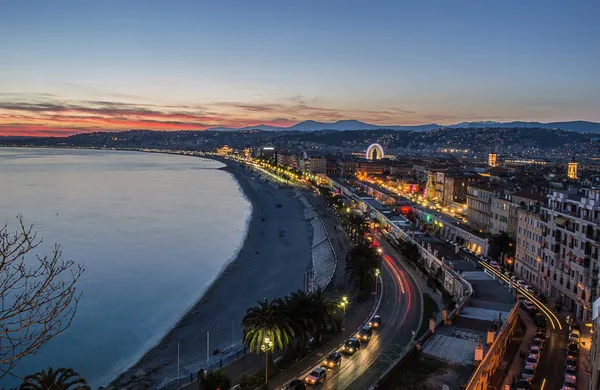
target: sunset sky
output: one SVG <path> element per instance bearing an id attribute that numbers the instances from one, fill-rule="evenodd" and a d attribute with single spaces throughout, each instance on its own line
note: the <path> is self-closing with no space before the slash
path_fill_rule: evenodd
<path id="1" fill-rule="evenodd" d="M 86 131 L 141 129 L 170 130 L 204 129 L 217 126 L 234 127 L 262 124 L 287 126 L 306 119 L 325 121 L 353 119 L 384 125 L 436 123 L 445 124 L 477 120 L 600 121 L 600 1 L 388 1 L 134 1 L 55 1 L 6 1 L 0 9 L 0 135 L 67 135 Z"/>

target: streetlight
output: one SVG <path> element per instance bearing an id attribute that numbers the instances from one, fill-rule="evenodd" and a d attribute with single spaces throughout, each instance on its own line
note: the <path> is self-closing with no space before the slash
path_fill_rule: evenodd
<path id="1" fill-rule="evenodd" d="M 348 305 L 348 298 L 345 296 L 343 296 L 340 305 L 342 307 L 343 311 L 342 331 L 342 342 L 344 342 L 345 338 L 345 318 L 346 308 Z"/>
<path id="2" fill-rule="evenodd" d="M 375 293 L 376 297 L 378 293 L 378 283 L 380 274 L 380 270 L 378 267 L 376 270 L 375 268 L 376 284 L 376 289 Z M 378 249 L 381 250 L 381 248 Z"/>
<path id="3" fill-rule="evenodd" d="M 265 382 L 267 389 L 268 387 L 268 352 L 274 349 L 274 344 L 270 339 L 269 337 L 265 337 L 261 346 L 261 350 L 266 353 L 265 354 Z"/>

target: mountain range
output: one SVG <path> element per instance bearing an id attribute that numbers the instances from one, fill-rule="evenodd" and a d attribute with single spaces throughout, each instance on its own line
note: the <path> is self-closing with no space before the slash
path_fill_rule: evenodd
<path id="1" fill-rule="evenodd" d="M 595 122 L 583 121 L 553 122 L 546 123 L 540 122 L 525 122 L 521 121 L 505 122 L 484 121 L 480 122 L 463 122 L 456 124 L 444 126 L 435 123 L 419 125 L 381 125 L 371 124 L 355 120 L 341 120 L 329 123 L 307 120 L 288 127 L 282 127 L 266 125 L 247 126 L 240 128 L 227 128 L 221 127 L 211 128 L 207 130 L 220 131 L 257 130 L 270 131 L 310 131 L 333 130 L 341 131 L 348 130 L 369 130 L 386 129 L 402 131 L 406 130 L 419 131 L 433 130 L 447 128 L 532 128 L 555 129 L 568 130 L 578 132 L 587 132 L 600 133 L 600 123 Z"/>

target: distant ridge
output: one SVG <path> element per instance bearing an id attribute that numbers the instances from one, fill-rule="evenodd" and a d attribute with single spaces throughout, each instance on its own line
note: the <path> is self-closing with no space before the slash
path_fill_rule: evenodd
<path id="1" fill-rule="evenodd" d="M 207 129 L 207 130 L 218 131 L 260 130 L 267 131 L 311 131 L 334 130 L 340 131 L 351 130 L 369 130 L 386 129 L 402 131 L 423 131 L 448 128 L 535 128 L 568 130 L 578 132 L 587 132 L 600 133 L 600 123 L 595 122 L 583 121 L 551 122 L 550 123 L 517 121 L 509 122 L 480 121 L 476 122 L 462 122 L 457 124 L 444 126 L 435 123 L 419 125 L 381 125 L 371 124 L 355 120 L 341 120 L 329 123 L 311 120 L 307 120 L 288 127 L 282 127 L 260 124 L 262 125 L 248 126 L 241 128 L 229 128 L 219 127 Z"/>

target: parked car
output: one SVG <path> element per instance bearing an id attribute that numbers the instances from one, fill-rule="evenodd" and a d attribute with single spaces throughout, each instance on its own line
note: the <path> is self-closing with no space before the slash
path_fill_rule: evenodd
<path id="1" fill-rule="evenodd" d="M 374 315 L 370 321 L 369 321 L 368 325 L 373 328 L 379 328 L 381 325 L 381 319 L 380 315 Z"/>
<path id="2" fill-rule="evenodd" d="M 543 341 L 540 339 L 534 339 L 531 344 L 531 347 L 539 347 L 539 349 L 542 349 L 544 345 L 544 341 Z"/>
<path id="3" fill-rule="evenodd" d="M 567 389 L 572 388 L 572 389 L 576 389 L 576 384 L 574 380 L 571 380 L 571 378 L 565 378 L 563 383 L 563 388 L 565 388 L 565 385 Z"/>
<path id="4" fill-rule="evenodd" d="M 577 376 L 577 372 L 576 369 L 574 369 L 566 368 L 564 374 L 565 381 L 567 381 L 568 379 L 569 382 L 576 383 Z"/>
<path id="5" fill-rule="evenodd" d="M 522 378 L 529 381 L 533 380 L 533 379 L 535 375 L 535 368 L 531 366 L 527 365 L 526 365 L 523 370 L 521 374 L 521 378 Z"/>
<path id="6" fill-rule="evenodd" d="M 576 370 L 577 368 L 577 360 L 574 358 L 567 358 L 565 364 L 565 369 L 569 369 Z"/>
<path id="7" fill-rule="evenodd" d="M 304 390 L 306 389 L 306 385 L 302 380 L 298 379 L 293 379 L 285 388 L 285 390 Z"/>
<path id="8" fill-rule="evenodd" d="M 523 285 L 523 289 L 524 289 L 530 293 L 533 294 L 535 294 L 535 290 L 530 286 L 529 285 L 525 285 L 524 287 Z"/>
<path id="9" fill-rule="evenodd" d="M 533 367 L 536 368 L 539 361 L 539 355 L 532 355 L 528 356 L 525 362 L 525 364 Z"/>
<path id="10" fill-rule="evenodd" d="M 333 352 L 324 360 L 323 365 L 324 366 L 328 368 L 334 368 L 335 366 L 339 366 L 341 363 L 342 357 L 341 353 L 337 352 Z"/>
<path id="11" fill-rule="evenodd" d="M 569 342 L 571 342 L 579 344 L 579 335 L 573 332 L 571 332 L 569 336 Z"/>
<path id="12" fill-rule="evenodd" d="M 538 328 L 546 328 L 547 326 L 547 322 L 546 318 L 543 314 L 537 313 L 534 320 L 535 323 Z"/>
<path id="13" fill-rule="evenodd" d="M 567 348 L 567 353 L 568 357 L 573 356 L 577 356 L 579 352 L 579 348 L 577 343 L 573 343 L 573 342 L 569 344 Z"/>
<path id="14" fill-rule="evenodd" d="M 530 300 L 523 300 L 522 303 L 524 308 L 529 311 L 531 311 L 536 308 Z"/>
<path id="15" fill-rule="evenodd" d="M 315 384 L 324 382 L 326 378 L 327 372 L 324 368 L 320 367 L 318 367 L 313 370 L 305 379 L 306 383 L 314 385 Z"/>
<path id="16" fill-rule="evenodd" d="M 370 340 L 373 331 L 372 330 L 370 326 L 366 325 L 359 330 L 357 337 L 358 338 L 363 341 L 367 341 Z"/>
<path id="17" fill-rule="evenodd" d="M 521 379 L 517 382 L 516 386 L 516 390 L 530 390 L 531 388 L 529 381 L 522 379 Z"/>
<path id="18" fill-rule="evenodd" d="M 523 288 L 526 284 L 523 280 L 519 279 L 517 279 L 516 283 L 518 287 Z"/>
<path id="19" fill-rule="evenodd" d="M 539 361 L 540 354 L 540 350 L 538 349 L 531 349 L 529 352 L 528 357 L 533 356 L 537 358 Z"/>
<path id="20" fill-rule="evenodd" d="M 545 342 L 547 335 L 545 330 L 541 330 L 537 329 L 539 330 L 536 332 L 535 338 L 544 340 Z"/>
<path id="21" fill-rule="evenodd" d="M 347 340 L 344 346 L 344 347 L 343 351 L 348 354 L 353 354 L 360 349 L 361 343 L 359 342 L 361 341 L 356 338 L 352 337 Z"/>
<path id="22" fill-rule="evenodd" d="M 541 354 L 542 347 L 541 344 L 535 344 L 534 346 L 533 342 L 530 346 L 529 354 L 531 355 L 533 351 L 537 351 L 537 354 Z"/>

